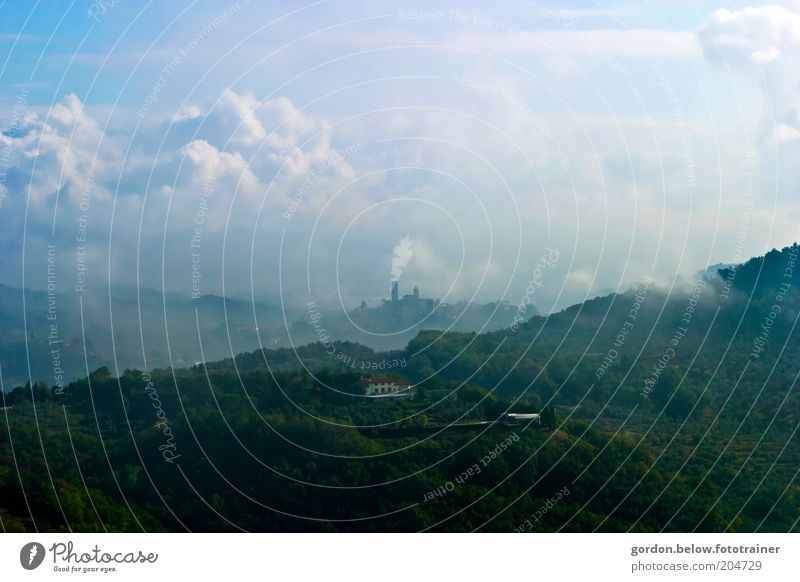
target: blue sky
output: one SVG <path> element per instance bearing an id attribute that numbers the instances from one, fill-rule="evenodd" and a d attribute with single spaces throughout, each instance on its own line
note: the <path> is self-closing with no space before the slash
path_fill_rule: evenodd
<path id="1" fill-rule="evenodd" d="M 560 305 L 652 276 L 665 283 L 716 262 L 738 261 L 799 239 L 796 164 L 800 130 L 795 60 L 800 54 L 799 3 L 677 2 L 392 2 L 240 3 L 193 2 L 120 2 L 2 2 L 0 8 L 0 120 L 5 129 L 0 146 L 2 283 L 43 287 L 47 244 L 58 246 L 59 289 L 74 290 L 80 262 L 90 286 L 139 284 L 189 294 L 198 283 L 203 293 L 258 293 L 282 289 L 290 296 L 351 303 L 385 296 L 393 249 L 405 234 L 415 241 L 401 284 L 435 297 L 519 300 L 545 247 L 560 249 L 560 264 L 549 274 L 540 298 Z"/>

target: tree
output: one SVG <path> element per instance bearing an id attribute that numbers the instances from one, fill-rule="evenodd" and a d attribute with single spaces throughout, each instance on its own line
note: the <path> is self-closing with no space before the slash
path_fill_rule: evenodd
<path id="1" fill-rule="evenodd" d="M 541 425 L 545 428 L 549 430 L 555 430 L 556 426 L 556 417 L 554 409 L 552 405 L 553 404 L 549 404 L 541 411 L 540 416 Z"/>

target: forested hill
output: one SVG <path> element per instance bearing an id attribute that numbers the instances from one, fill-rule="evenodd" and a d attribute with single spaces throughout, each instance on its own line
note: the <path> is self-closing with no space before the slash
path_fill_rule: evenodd
<path id="1" fill-rule="evenodd" d="M 0 521 L 5 530 L 336 531 L 514 531 L 798 531 L 800 445 L 798 441 L 800 353 L 796 323 L 800 301 L 796 245 L 693 283 L 667 289 L 645 282 L 625 293 L 595 299 L 547 317 L 536 317 L 518 326 L 487 334 L 422 332 L 402 351 L 382 354 L 352 343 L 319 344 L 298 350 L 255 352 L 230 360 L 178 370 L 127 371 L 118 379 L 103 369 L 55 394 L 46 385 L 19 387 L 5 398 L 6 429 L 0 433 Z M 364 399 L 360 377 L 384 373 L 411 380 L 419 390 L 416 400 Z M 550 412 L 546 426 L 497 422 L 506 412 Z"/>
<path id="2" fill-rule="evenodd" d="M 468 378 L 486 388 L 508 396 L 532 392 L 544 402 L 554 397 L 561 404 L 643 406 L 658 411 L 669 401 L 668 414 L 685 415 L 698 403 L 695 414 L 718 409 L 740 377 L 737 395 L 728 405 L 749 407 L 749 397 L 762 394 L 755 407 L 778 412 L 784 422 L 796 419 L 797 406 L 777 407 L 800 369 L 800 352 L 796 323 L 800 301 L 800 270 L 795 265 L 800 247 L 796 245 L 751 260 L 730 271 L 724 270 L 715 278 L 665 289 L 645 282 L 627 292 L 590 300 L 548 317 L 534 317 L 514 331 L 508 329 L 483 335 L 423 333 L 408 346 L 408 356 L 417 379 L 436 371 L 438 378 Z"/>

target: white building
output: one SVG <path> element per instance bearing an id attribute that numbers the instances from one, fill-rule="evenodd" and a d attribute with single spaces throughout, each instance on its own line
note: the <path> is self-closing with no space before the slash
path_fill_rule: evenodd
<path id="1" fill-rule="evenodd" d="M 537 413 L 506 413 L 501 418 L 500 422 L 509 425 L 515 425 L 525 422 L 541 425 L 541 416 Z"/>
<path id="2" fill-rule="evenodd" d="M 366 396 L 376 398 L 413 398 L 415 394 L 415 389 L 407 380 L 389 376 L 374 376 L 361 379 L 364 386 Z"/>

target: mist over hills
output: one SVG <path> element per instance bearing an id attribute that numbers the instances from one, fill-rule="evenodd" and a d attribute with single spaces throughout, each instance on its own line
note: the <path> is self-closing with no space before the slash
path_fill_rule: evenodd
<path id="1" fill-rule="evenodd" d="M 473 304 L 464 301 L 451 305 L 431 303 L 426 312 L 401 301 L 394 305 L 390 302 L 371 308 L 364 305 L 347 313 L 310 303 L 305 308 L 282 305 L 277 297 L 255 302 L 246 299 L 205 295 L 193 300 L 176 293 L 163 294 L 155 290 L 112 287 L 110 291 L 78 294 L 26 290 L 0 285 L 0 362 L 5 390 L 31 380 L 55 385 L 83 377 L 91 370 L 102 367 L 113 370 L 187 367 L 197 362 L 219 360 L 259 348 L 285 348 L 323 341 L 355 341 L 377 350 L 402 349 L 421 329 L 494 330 L 510 325 L 515 312 L 508 304 Z M 527 306 L 527 318 L 536 313 L 535 308 Z"/>
<path id="2" fill-rule="evenodd" d="M 27 381 L 29 361 L 32 380 L 56 383 L 53 350 L 58 349 L 57 363 L 66 382 L 86 375 L 87 371 L 103 366 L 113 369 L 187 366 L 200 359 L 203 350 L 208 358 L 221 358 L 259 345 L 253 322 L 255 317 L 267 323 L 262 325 L 262 334 L 266 342 L 273 342 L 282 320 L 280 307 L 215 296 L 205 296 L 193 301 L 174 294 L 165 295 L 149 289 L 112 288 L 109 293 L 96 293 L 80 296 L 68 293 L 57 293 L 54 298 L 45 291 L 28 291 L 24 293 L 19 289 L 0 286 L 0 317 L 3 321 L 0 336 L 0 360 L 6 385 Z M 299 317 L 299 311 L 287 311 L 287 317 Z M 198 339 L 198 329 L 203 339 L 202 352 Z"/>
<path id="3" fill-rule="evenodd" d="M 524 397 L 543 404 L 555 399 L 559 404 L 592 408 L 610 404 L 642 407 L 678 417 L 692 411 L 717 410 L 731 385 L 739 385 L 744 378 L 760 378 L 758 406 L 770 410 L 776 397 L 772 385 L 796 400 L 792 391 L 800 365 L 800 354 L 796 348 L 796 324 L 800 307 L 800 274 L 795 266 L 800 247 L 796 244 L 732 267 L 723 264 L 693 281 L 683 281 L 668 289 L 647 281 L 623 293 L 598 297 L 549 315 L 535 315 L 519 325 L 481 333 L 459 331 L 423 330 L 405 348 L 383 354 L 358 343 L 332 342 L 332 351 L 350 356 L 340 361 L 326 355 L 321 343 L 297 350 L 267 350 L 237 356 L 238 365 L 249 371 L 268 364 L 287 366 L 291 361 L 310 362 L 309 368 L 346 369 L 351 361 L 405 358 L 409 365 L 405 373 L 415 381 L 433 383 L 452 381 L 475 383 L 502 397 Z M 775 407 L 779 415 L 791 415 L 796 418 L 796 406 Z M 231 360 L 208 364 L 212 367 L 231 365 Z"/>
<path id="4" fill-rule="evenodd" d="M 21 386 L 3 397 L 9 432 L 0 436 L 0 513 L 7 531 L 60 530 L 68 523 L 73 530 L 218 531 L 472 531 L 797 531 L 800 400 L 797 390 L 800 361 L 796 327 L 800 297 L 797 244 L 689 284 L 666 290 L 646 282 L 627 292 L 600 298 L 490 333 L 422 331 L 403 349 L 382 353 L 352 342 L 319 342 L 302 347 L 259 350 L 185 369 L 127 370 L 116 379 L 107 369 L 97 369 L 59 394 L 46 385 Z M 375 374 L 409 378 L 419 393 L 414 400 L 364 398 L 362 377 Z M 546 424 L 508 422 L 508 412 L 542 411 Z M 532 515 L 561 492 L 551 511 Z M 115 481 L 108 478 L 107 463 L 114 467 Z M 457 476 L 462 485 L 444 488 Z M 478 463 L 474 476 L 464 470 Z"/>
<path id="5" fill-rule="evenodd" d="M 355 342 L 321 341 L 297 348 L 262 349 L 182 369 L 126 370 L 117 377 L 104 367 L 58 391 L 43 383 L 17 387 L 2 398 L 9 431 L 0 436 L 0 511 L 6 531 L 61 530 L 68 526 L 74 531 L 357 531 L 797 531 L 800 398 L 796 389 L 800 366 L 796 326 L 800 304 L 799 246 L 793 245 L 690 283 L 663 290 L 648 280 L 628 292 L 606 296 L 488 333 L 423 330 L 403 349 L 379 352 Z M 374 376 L 410 379 L 417 392 L 413 400 L 365 398 L 363 379 Z M 538 412 L 542 423 L 514 422 L 512 413 Z M 222 308 L 216 299 L 206 299 L 209 312 Z M 553 498 L 558 501 L 544 516 L 539 509 Z M 246 311 L 235 302 L 228 312 Z"/>

